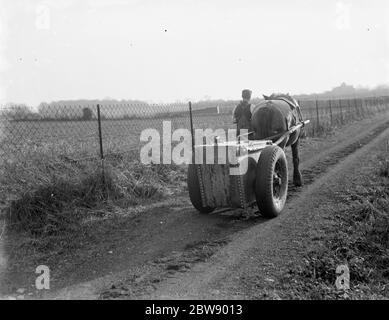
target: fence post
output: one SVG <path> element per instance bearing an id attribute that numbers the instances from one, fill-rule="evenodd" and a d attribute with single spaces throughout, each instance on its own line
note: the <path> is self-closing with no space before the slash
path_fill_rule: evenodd
<path id="1" fill-rule="evenodd" d="M 329 99 L 329 103 L 330 117 L 330 124 L 332 128 L 333 125 L 333 120 L 332 107 L 332 103 L 331 99 Z"/>
<path id="2" fill-rule="evenodd" d="M 318 101 L 317 99 L 315 100 L 316 106 L 316 113 L 317 127 L 318 132 L 320 127 L 319 114 Z"/>
<path id="3" fill-rule="evenodd" d="M 356 101 L 356 98 L 354 98 L 353 101 L 354 101 L 354 105 L 356 116 L 359 117 L 359 112 Z"/>
<path id="4" fill-rule="evenodd" d="M 100 111 L 100 106 L 101 105 L 97 104 L 97 111 L 98 129 L 99 144 L 100 150 L 100 155 L 102 174 L 102 182 L 105 187 L 106 185 L 105 177 L 104 158 L 103 144 L 102 137 L 101 116 Z"/>
<path id="5" fill-rule="evenodd" d="M 350 112 L 352 115 L 351 106 L 350 99 L 347 99 L 347 105 L 348 109 L 347 114 L 350 120 Z"/>
<path id="6" fill-rule="evenodd" d="M 360 103 L 360 108 L 359 108 L 362 118 L 366 117 L 365 116 L 364 108 L 363 97 L 361 97 L 360 99 L 359 97 Z M 358 99 L 357 102 L 358 104 Z"/>
<path id="7" fill-rule="evenodd" d="M 374 101 L 375 111 L 378 112 L 379 112 L 378 102 L 378 98 L 376 97 L 374 97 Z"/>
<path id="8" fill-rule="evenodd" d="M 363 117 L 365 117 L 366 111 L 366 104 L 365 97 L 362 97 L 360 98 L 361 102 L 361 106 Z"/>
<path id="9" fill-rule="evenodd" d="M 339 106 L 340 112 L 341 124 L 343 125 L 344 124 L 343 119 L 343 115 L 342 106 L 341 99 L 339 99 Z"/>
<path id="10" fill-rule="evenodd" d="M 195 162 L 194 163 L 195 150 L 195 141 L 193 125 L 192 105 L 191 101 L 189 101 L 189 102 L 189 107 L 190 125 L 191 134 L 192 150 L 192 160 L 194 164 Z"/>

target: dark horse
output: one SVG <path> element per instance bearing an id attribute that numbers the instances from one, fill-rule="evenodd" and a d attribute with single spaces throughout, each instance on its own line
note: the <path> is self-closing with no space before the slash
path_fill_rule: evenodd
<path id="1" fill-rule="evenodd" d="M 248 129 L 254 132 L 250 139 L 259 140 L 265 139 L 275 141 L 279 139 L 282 135 L 299 121 L 302 121 L 300 110 L 297 101 L 288 94 L 273 94 L 270 96 L 264 96 L 265 100 L 256 105 L 251 107 L 251 121 L 243 116 L 237 121 L 238 130 L 243 128 Z M 283 149 L 288 146 L 291 146 L 293 159 L 293 180 L 295 186 L 302 186 L 302 176 L 299 170 L 299 151 L 298 153 L 299 139 L 303 132 L 300 128 L 284 139 L 279 145 Z M 251 125 L 247 128 L 247 123 Z"/>

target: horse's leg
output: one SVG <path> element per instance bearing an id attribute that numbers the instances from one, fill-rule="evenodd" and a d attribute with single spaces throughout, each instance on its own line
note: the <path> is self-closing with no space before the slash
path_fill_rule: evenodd
<path id="1" fill-rule="evenodd" d="M 294 185 L 298 187 L 302 186 L 303 182 L 302 181 L 302 176 L 299 170 L 299 153 L 298 149 L 299 145 L 299 139 L 297 139 L 297 141 L 293 144 L 291 145 L 293 161 L 293 181 Z"/>

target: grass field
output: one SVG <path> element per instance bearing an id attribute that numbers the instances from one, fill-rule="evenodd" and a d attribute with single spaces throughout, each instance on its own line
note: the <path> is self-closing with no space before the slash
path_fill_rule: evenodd
<path id="1" fill-rule="evenodd" d="M 6 158 L 10 156 L 20 156 L 28 154 L 31 156 L 35 153 L 40 152 L 65 155 L 75 159 L 99 155 L 99 142 L 98 125 L 97 121 L 32 121 L 4 122 L 1 127 L 2 135 L 2 139 L 0 143 L 0 158 Z M 180 128 L 190 129 L 189 116 L 182 117 L 150 119 L 116 120 L 102 120 L 102 140 L 105 153 L 116 152 L 124 152 L 129 150 L 138 149 L 140 145 L 140 135 L 142 130 L 152 128 L 157 130 L 162 133 L 162 125 L 163 121 L 171 121 L 173 130 Z M 225 128 L 232 127 L 230 114 L 195 116 L 194 123 L 195 128 Z"/>

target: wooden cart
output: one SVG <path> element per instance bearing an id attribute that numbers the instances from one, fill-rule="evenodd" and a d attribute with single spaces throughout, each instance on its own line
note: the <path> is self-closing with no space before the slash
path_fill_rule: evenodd
<path id="1" fill-rule="evenodd" d="M 190 199 L 194 207 L 201 213 L 209 213 L 218 208 L 241 208 L 246 209 L 256 203 L 261 213 L 267 217 L 276 217 L 283 209 L 287 198 L 288 182 L 288 171 L 287 162 L 284 151 L 279 145 L 286 137 L 310 121 L 306 120 L 294 126 L 280 136 L 278 140 L 274 142 L 270 140 L 256 140 L 236 141 L 218 144 L 198 145 L 193 145 L 193 151 L 202 147 L 204 153 L 207 148 L 214 148 L 214 156 L 216 160 L 220 150 L 230 148 L 236 148 L 238 163 L 233 163 L 218 164 L 217 161 L 211 164 L 190 164 L 188 168 L 188 175 L 187 180 Z M 240 170 L 238 174 L 231 174 L 231 169 Z"/>

